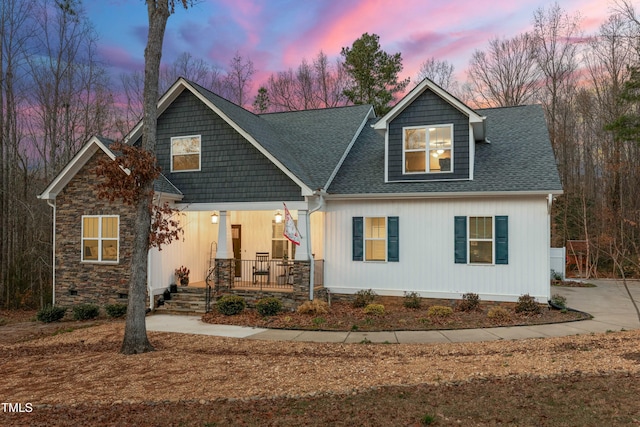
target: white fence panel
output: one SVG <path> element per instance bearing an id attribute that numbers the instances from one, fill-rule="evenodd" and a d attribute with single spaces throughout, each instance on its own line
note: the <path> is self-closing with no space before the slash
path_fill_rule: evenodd
<path id="1" fill-rule="evenodd" d="M 561 274 L 563 281 L 565 278 L 566 247 L 560 248 L 550 248 L 550 266 L 553 271 L 557 273 Z"/>

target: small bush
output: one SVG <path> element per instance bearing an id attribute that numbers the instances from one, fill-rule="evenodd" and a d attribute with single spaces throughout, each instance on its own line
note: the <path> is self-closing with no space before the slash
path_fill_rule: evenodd
<path id="1" fill-rule="evenodd" d="M 447 317 L 453 314 L 453 310 L 451 307 L 434 305 L 434 306 L 429 307 L 427 311 L 427 316 L 432 317 Z"/>
<path id="2" fill-rule="evenodd" d="M 217 300 L 216 305 L 218 311 L 224 315 L 230 316 L 238 314 L 242 312 L 246 307 L 246 303 L 243 297 L 236 295 L 225 295 Z"/>
<path id="3" fill-rule="evenodd" d="M 366 306 L 374 302 L 377 295 L 374 290 L 368 289 L 370 290 L 360 290 L 355 294 L 355 298 L 352 304 L 354 308 L 361 308 Z"/>
<path id="4" fill-rule="evenodd" d="M 559 294 L 553 294 L 551 298 L 551 303 L 561 308 L 566 308 L 566 304 L 567 300 L 566 297 L 563 296 Z"/>
<path id="5" fill-rule="evenodd" d="M 73 307 L 73 316 L 75 320 L 89 320 L 98 317 L 99 313 L 99 307 L 94 304 L 81 304 Z"/>
<path id="6" fill-rule="evenodd" d="M 368 314 L 378 316 L 382 316 L 385 314 L 385 310 L 384 305 L 380 304 L 368 304 L 363 310 L 365 314 Z"/>
<path id="7" fill-rule="evenodd" d="M 45 323 L 49 323 L 61 320 L 64 316 L 66 312 L 66 308 L 58 306 L 46 306 L 46 307 L 38 311 L 36 316 L 37 320 Z"/>
<path id="8" fill-rule="evenodd" d="M 533 297 L 528 294 L 526 294 L 519 297 L 515 307 L 515 313 L 535 314 L 539 314 L 541 311 L 541 306 L 537 303 Z"/>
<path id="9" fill-rule="evenodd" d="M 495 306 L 490 308 L 487 314 L 487 318 L 497 321 L 507 321 L 511 319 L 511 315 L 509 311 L 503 307 L 499 306 Z"/>
<path id="10" fill-rule="evenodd" d="M 472 293 L 466 293 L 462 295 L 462 299 L 457 302 L 457 308 L 459 311 L 468 312 L 473 311 L 479 309 L 480 302 L 480 298 L 478 294 Z"/>
<path id="11" fill-rule="evenodd" d="M 329 312 L 329 308 L 328 304 L 324 301 L 316 299 L 312 301 L 307 301 L 302 304 L 297 308 L 297 312 L 301 314 L 308 314 L 315 315 L 326 314 Z"/>
<path id="12" fill-rule="evenodd" d="M 426 414 L 422 416 L 420 422 L 424 425 L 431 425 L 435 423 L 436 422 L 436 418 L 434 415 L 428 414 Z"/>
<path id="13" fill-rule="evenodd" d="M 416 292 L 405 292 L 404 295 L 403 303 L 404 307 L 414 309 L 419 309 L 421 305 L 422 301 L 419 294 Z"/>
<path id="14" fill-rule="evenodd" d="M 273 297 L 268 297 L 257 301 L 256 305 L 256 309 L 260 315 L 264 316 L 264 317 L 268 316 L 272 316 L 278 314 L 282 309 L 282 305 L 281 301 L 277 298 Z"/>
<path id="15" fill-rule="evenodd" d="M 563 278 L 561 273 L 554 271 L 556 270 L 551 269 L 551 280 L 561 281 Z"/>
<path id="16" fill-rule="evenodd" d="M 119 304 L 115 303 L 117 304 L 109 304 L 105 306 L 105 310 L 109 317 L 116 318 L 120 318 L 125 316 L 127 311 L 127 305 L 125 304 Z"/>

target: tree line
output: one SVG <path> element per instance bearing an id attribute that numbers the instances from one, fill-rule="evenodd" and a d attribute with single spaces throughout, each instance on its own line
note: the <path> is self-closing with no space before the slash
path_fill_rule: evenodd
<path id="1" fill-rule="evenodd" d="M 254 90 L 256 70 L 251 59 L 237 51 L 225 66 L 213 65 L 186 52 L 160 69 L 159 90 L 162 94 L 181 75 L 256 113 L 302 110 L 365 103 L 372 104 L 381 117 L 410 86 L 428 77 L 474 108 L 501 107 L 535 103 L 542 103 L 565 192 L 553 206 L 552 245 L 564 247 L 566 240 L 587 240 L 590 244 L 588 274 L 602 273 L 619 265 L 626 274 L 638 270 L 640 241 L 640 199 L 634 195 L 640 181 L 638 133 L 632 132 L 638 116 L 638 62 L 640 51 L 639 22 L 630 2 L 618 2 L 596 34 L 581 34 L 579 16 L 571 16 L 557 4 L 537 10 L 532 17 L 533 31 L 510 38 L 493 38 L 484 49 L 476 50 L 470 58 L 464 83 L 456 81 L 454 66 L 446 60 L 426 56 L 417 75 L 410 79 L 400 79 L 403 68 L 401 53 L 385 53 L 376 34 L 365 33 L 333 59 L 321 50 L 310 59 L 302 58 L 298 66 L 273 73 Z M 35 198 L 90 137 L 97 134 L 120 140 L 142 117 L 144 75 L 140 71 L 120 76 L 118 81 L 109 78 L 109 69 L 97 53 L 98 36 L 79 0 L 4 0 L 0 6 L 0 218 L 0 307 L 39 307 L 51 301 L 52 242 L 52 208 Z"/>

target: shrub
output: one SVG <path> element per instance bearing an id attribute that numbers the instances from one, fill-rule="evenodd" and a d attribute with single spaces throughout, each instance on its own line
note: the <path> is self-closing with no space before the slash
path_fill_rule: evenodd
<path id="1" fill-rule="evenodd" d="M 236 295 L 225 295 L 220 298 L 216 301 L 216 306 L 219 312 L 225 315 L 229 316 L 238 314 L 242 312 L 246 307 L 246 303 L 243 297 Z"/>
<path id="2" fill-rule="evenodd" d="M 377 295 L 373 290 L 369 289 L 370 290 L 360 290 L 355 294 L 355 298 L 352 304 L 354 308 L 361 308 L 366 306 L 369 304 L 373 303 Z"/>
<path id="3" fill-rule="evenodd" d="M 554 271 L 556 270 L 551 269 L 551 280 L 561 281 L 562 279 L 562 274 L 558 272 Z"/>
<path id="4" fill-rule="evenodd" d="M 363 310 L 365 314 L 368 314 L 378 316 L 382 316 L 385 314 L 385 310 L 384 305 L 380 304 L 375 304 L 371 303 L 366 306 Z"/>
<path id="5" fill-rule="evenodd" d="M 518 313 L 533 314 L 537 314 L 541 312 L 541 308 L 539 304 L 535 300 L 533 297 L 528 294 L 526 294 L 519 297 L 515 307 L 515 312 Z"/>
<path id="6" fill-rule="evenodd" d="M 566 308 L 566 304 L 567 300 L 566 297 L 563 296 L 559 294 L 553 294 L 551 298 L 551 303 L 561 308 Z"/>
<path id="7" fill-rule="evenodd" d="M 459 311 L 468 312 L 473 311 L 479 309 L 480 302 L 480 298 L 478 294 L 472 293 L 466 293 L 462 295 L 462 299 L 457 302 L 457 308 Z"/>
<path id="8" fill-rule="evenodd" d="M 422 300 L 417 292 L 405 292 L 404 295 L 403 303 L 404 307 L 414 309 L 419 309 L 421 305 Z"/>
<path id="9" fill-rule="evenodd" d="M 259 300 L 256 304 L 256 309 L 260 315 L 265 316 L 272 316 L 278 314 L 282 309 L 282 303 L 278 298 L 274 297 L 268 297 Z"/>
<path id="10" fill-rule="evenodd" d="M 301 314 L 307 314 L 316 315 L 325 314 L 329 312 L 329 308 L 328 304 L 324 301 L 316 299 L 312 301 L 307 301 L 302 304 L 297 308 L 297 312 Z"/>
<path id="11" fill-rule="evenodd" d="M 490 308 L 486 316 L 490 319 L 498 321 L 507 321 L 511 319 L 511 315 L 509 311 L 503 307 L 499 306 L 495 306 Z"/>
<path id="12" fill-rule="evenodd" d="M 434 305 L 434 306 L 429 307 L 427 311 L 427 316 L 432 317 L 447 317 L 453 314 L 453 311 L 451 307 Z"/>
<path id="13" fill-rule="evenodd" d="M 99 314 L 99 307 L 94 304 L 81 304 L 73 307 L 73 316 L 75 320 L 87 320 L 96 318 Z"/>
<path id="14" fill-rule="evenodd" d="M 4 326 L 4 325 L 8 324 L 9 320 L 7 318 L 1 317 L 0 318 L 0 326 Z"/>
<path id="15" fill-rule="evenodd" d="M 121 304 L 115 303 L 117 304 L 109 304 L 105 306 L 105 310 L 109 317 L 115 318 L 119 318 L 124 317 L 127 311 L 127 305 L 125 304 Z"/>
<path id="16" fill-rule="evenodd" d="M 37 320 L 45 323 L 49 323 L 61 320 L 64 316 L 66 312 L 66 308 L 58 306 L 47 306 L 42 309 L 38 311 L 36 316 Z"/>

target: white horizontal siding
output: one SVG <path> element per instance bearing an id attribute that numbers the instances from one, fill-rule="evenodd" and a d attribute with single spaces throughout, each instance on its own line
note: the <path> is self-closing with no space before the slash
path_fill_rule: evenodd
<path id="1" fill-rule="evenodd" d="M 464 293 L 473 292 L 488 300 L 516 300 L 518 296 L 527 293 L 542 301 L 549 297 L 549 236 L 546 199 L 541 197 L 512 199 L 420 200 L 378 202 L 360 201 L 332 201 L 327 204 L 325 238 L 325 286 L 336 292 L 350 293 L 362 289 L 372 289 L 382 295 L 402 295 L 406 291 L 415 291 L 426 297 L 458 298 Z M 490 216 L 507 215 L 509 219 L 509 265 L 467 265 L 454 263 L 454 216 Z M 352 261 L 352 220 L 353 216 L 398 216 L 400 228 L 400 262 L 364 262 Z"/>

